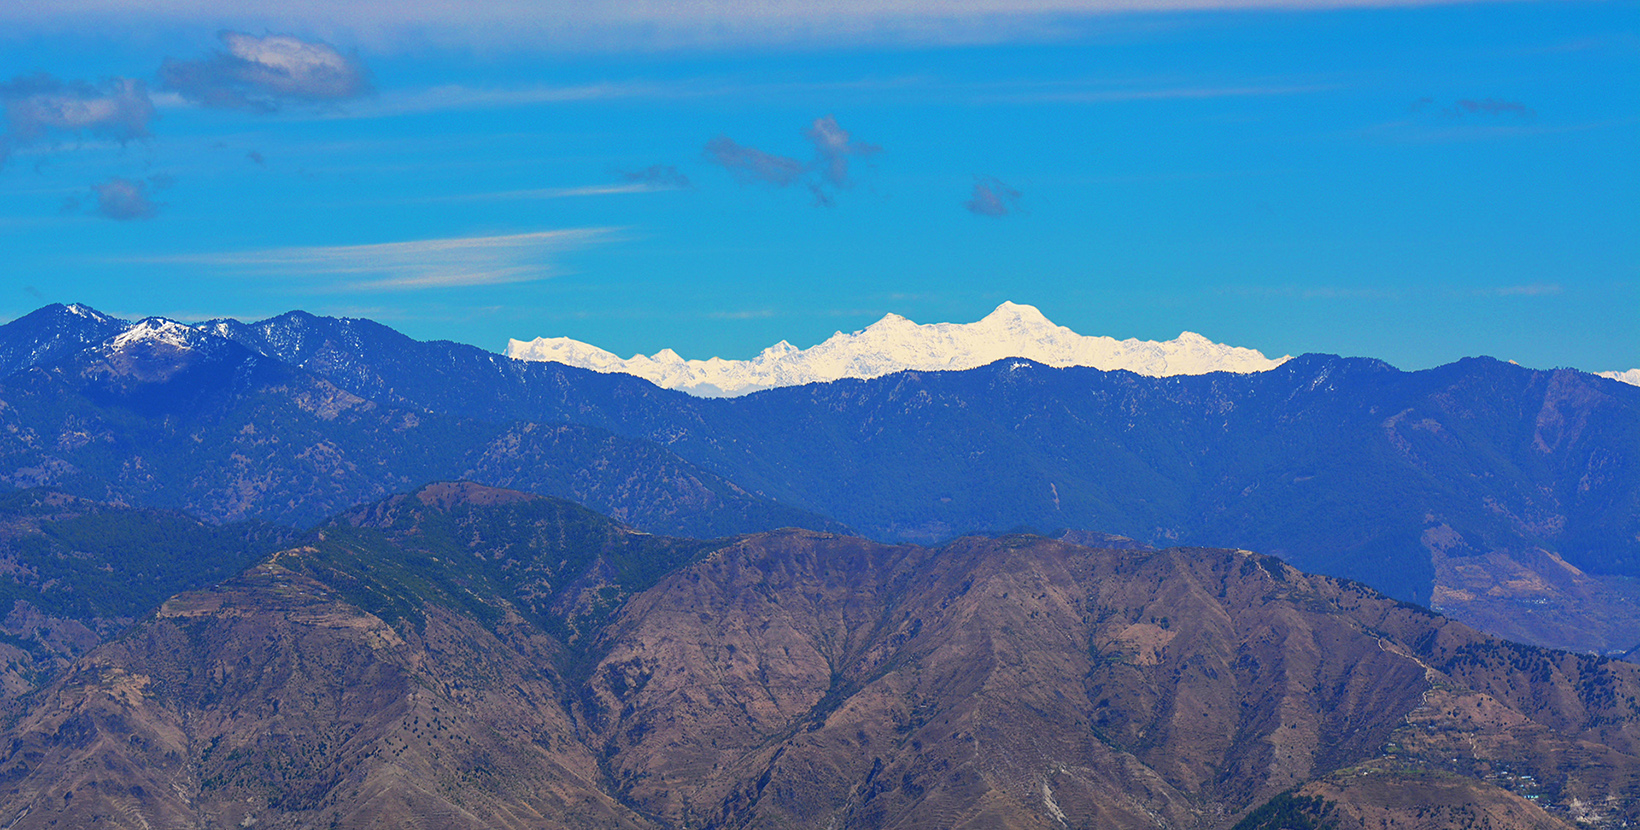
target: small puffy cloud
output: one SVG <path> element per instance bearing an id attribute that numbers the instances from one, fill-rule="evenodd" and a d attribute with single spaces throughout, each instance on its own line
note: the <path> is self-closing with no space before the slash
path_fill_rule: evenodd
<path id="1" fill-rule="evenodd" d="M 373 91 L 366 68 L 355 57 L 345 56 L 327 44 L 286 35 L 255 36 L 237 32 L 222 32 L 219 36 L 225 48 L 195 62 L 166 58 L 159 71 L 162 85 L 190 101 L 208 107 L 273 112 L 288 103 L 324 104 L 356 99 Z"/>
<path id="2" fill-rule="evenodd" d="M 655 164 L 643 169 L 634 171 L 623 171 L 620 176 L 628 183 L 644 185 L 654 189 L 689 189 L 692 185 L 687 176 L 670 165 Z"/>
<path id="3" fill-rule="evenodd" d="M 835 187 L 849 187 L 849 157 L 866 157 L 880 152 L 881 148 L 872 144 L 852 141 L 850 133 L 840 127 L 831 114 L 816 119 L 805 134 L 816 147 L 816 162 L 822 177 Z"/>
<path id="4" fill-rule="evenodd" d="M 151 198 L 151 193 L 169 185 L 169 179 L 156 179 L 147 182 L 115 177 L 91 186 L 96 203 L 93 210 L 98 216 L 123 221 L 154 218 L 161 206 Z"/>
<path id="5" fill-rule="evenodd" d="M 965 208 L 976 215 L 998 217 L 1007 215 L 1017 210 L 1017 203 L 1022 194 L 994 177 L 987 176 L 976 179 L 970 199 L 964 203 Z"/>
<path id="6" fill-rule="evenodd" d="M 756 148 L 739 144 L 726 136 L 720 135 L 706 144 L 704 152 L 708 160 L 725 168 L 743 183 L 763 182 L 778 187 L 786 187 L 798 181 L 806 172 L 804 164 L 796 159 L 767 153 Z"/>
<path id="7" fill-rule="evenodd" d="M 95 84 L 84 81 L 64 81 L 42 72 L 0 82 L 0 104 L 5 110 L 5 131 L 0 134 L 0 164 L 13 148 L 64 135 L 92 135 L 124 142 L 148 136 L 148 125 L 156 113 L 143 81 L 126 78 L 114 78 Z"/>

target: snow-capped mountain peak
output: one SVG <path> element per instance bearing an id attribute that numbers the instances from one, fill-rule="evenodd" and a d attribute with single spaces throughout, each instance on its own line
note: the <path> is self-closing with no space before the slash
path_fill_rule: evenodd
<path id="1" fill-rule="evenodd" d="M 112 339 L 109 346 L 112 351 L 123 351 L 137 345 L 162 345 L 181 350 L 192 350 L 203 334 L 200 330 L 179 322 L 159 317 L 149 317 L 135 323 Z"/>
<path id="2" fill-rule="evenodd" d="M 1640 387 L 1640 368 L 1624 371 L 1614 371 L 1596 372 L 1597 375 Z"/>
<path id="3" fill-rule="evenodd" d="M 62 307 L 65 311 L 75 316 L 98 322 L 117 322 L 117 319 L 102 313 L 88 306 L 78 303 L 72 303 Z"/>
<path id="4" fill-rule="evenodd" d="M 748 360 L 685 360 L 671 349 L 623 360 L 608 351 L 564 337 L 509 341 L 507 354 L 515 359 L 559 362 L 596 371 L 633 374 L 662 386 L 701 396 L 737 396 L 762 389 L 850 378 L 870 378 L 904 370 L 940 371 L 970 369 L 1009 357 L 1027 358 L 1053 367 L 1088 366 L 1105 370 L 1124 369 L 1151 376 L 1262 371 L 1278 366 L 1288 358 L 1271 359 L 1256 350 L 1218 344 L 1198 334 L 1185 332 L 1173 341 L 1159 342 L 1082 335 L 1051 322 L 1034 306 L 1005 301 L 981 320 L 965 324 L 947 323 L 919 324 L 892 312 L 866 328 L 849 334 L 839 332 L 814 347 L 802 350 L 783 340 Z"/>

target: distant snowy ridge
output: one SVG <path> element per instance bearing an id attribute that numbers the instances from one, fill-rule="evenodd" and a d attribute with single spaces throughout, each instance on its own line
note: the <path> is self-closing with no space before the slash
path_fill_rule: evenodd
<path id="1" fill-rule="evenodd" d="M 670 349 L 625 360 L 610 352 L 566 337 L 508 341 L 507 354 L 514 359 L 556 362 L 607 373 L 623 373 L 642 377 L 658 385 L 703 397 L 733 397 L 764 389 L 851 378 L 872 378 L 904 370 L 934 371 L 971 369 L 1009 357 L 1025 358 L 1054 367 L 1086 366 L 1104 370 L 1123 369 L 1150 376 L 1195 375 L 1221 371 L 1247 373 L 1270 370 L 1290 358 L 1269 359 L 1257 350 L 1215 343 L 1200 335 L 1186 331 L 1174 340 L 1161 342 L 1082 335 L 1051 322 L 1034 306 L 1005 302 L 982 320 L 972 323 L 919 324 L 892 313 L 863 330 L 848 334 L 839 332 L 817 346 L 802 350 L 783 340 L 750 360 L 686 360 Z"/>
<path id="2" fill-rule="evenodd" d="M 1640 368 L 1620 372 L 1616 371 L 1596 372 L 1595 374 L 1629 384 L 1637 386 L 1640 386 Z"/>

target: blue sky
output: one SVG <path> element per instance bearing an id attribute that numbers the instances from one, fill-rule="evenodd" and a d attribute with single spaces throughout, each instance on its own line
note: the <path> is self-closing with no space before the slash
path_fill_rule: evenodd
<path id="1" fill-rule="evenodd" d="M 804 347 L 895 312 L 922 322 L 976 320 L 1004 299 L 1027 303 L 1081 333 L 1166 340 L 1186 329 L 1275 355 L 1316 351 L 1380 357 L 1408 369 L 1483 353 L 1533 366 L 1601 370 L 1640 367 L 1640 2 L 1319 3 L 1085 0 L 573 4 L 553 2 L 241 3 L 29 0 L 0 9 L 0 275 L 0 317 L 13 318 L 47 302 L 82 302 L 124 316 L 261 318 L 290 309 L 374 318 L 421 339 L 446 338 L 500 350 L 508 337 L 570 336 L 628 355 L 671 347 L 688 357 L 746 357 L 782 338 Z"/>

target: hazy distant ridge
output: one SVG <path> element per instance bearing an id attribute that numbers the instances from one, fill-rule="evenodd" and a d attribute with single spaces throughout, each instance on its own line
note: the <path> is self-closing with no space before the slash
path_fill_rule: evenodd
<path id="1" fill-rule="evenodd" d="M 508 341 L 507 354 L 515 359 L 556 362 L 601 372 L 636 375 L 658 385 L 706 397 L 742 395 L 762 389 L 852 378 L 871 378 L 906 370 L 934 371 L 971 369 L 1009 357 L 1027 358 L 1054 367 L 1084 366 L 1105 370 L 1125 369 L 1146 376 L 1198 375 L 1221 371 L 1247 373 L 1269 370 L 1289 358 L 1269 359 L 1257 350 L 1215 343 L 1200 335 L 1186 331 L 1174 340 L 1161 342 L 1082 335 L 1053 323 L 1033 306 L 1005 302 L 982 320 L 972 323 L 918 324 L 894 313 L 852 335 L 839 332 L 817 346 L 802 350 L 783 340 L 750 360 L 685 360 L 671 349 L 623 360 L 611 352 L 566 337 Z"/>

